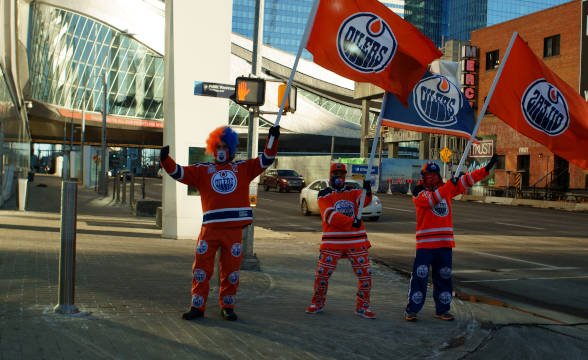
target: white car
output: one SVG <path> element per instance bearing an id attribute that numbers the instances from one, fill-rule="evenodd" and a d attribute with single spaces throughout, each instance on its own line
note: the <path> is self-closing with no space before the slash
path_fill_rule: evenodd
<path id="1" fill-rule="evenodd" d="M 321 179 L 313 182 L 308 186 L 302 189 L 300 193 L 299 202 L 302 215 L 308 216 L 312 213 L 320 214 L 320 210 L 318 204 L 318 195 L 319 191 L 328 187 L 328 179 Z M 362 217 L 364 220 L 368 219 L 374 221 L 378 221 L 382 214 L 382 207 L 380 199 L 375 195 L 373 195 L 372 201 L 369 205 L 364 207 Z M 361 189 L 363 184 L 355 180 L 350 179 L 345 182 L 346 185 L 350 185 L 357 189 Z"/>

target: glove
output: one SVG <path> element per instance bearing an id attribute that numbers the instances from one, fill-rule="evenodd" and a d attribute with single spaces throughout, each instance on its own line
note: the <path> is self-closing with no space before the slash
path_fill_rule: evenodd
<path id="1" fill-rule="evenodd" d="M 423 185 L 417 185 L 413 190 L 412 192 L 414 197 L 418 197 L 419 193 L 425 189 Z"/>
<path id="2" fill-rule="evenodd" d="M 415 189 L 412 189 L 412 196 L 417 197 L 421 192 L 421 191 L 425 190 L 425 187 L 422 185 L 418 185 L 413 188 Z"/>
<path id="3" fill-rule="evenodd" d="M 486 172 L 488 172 L 494 167 L 496 162 L 498 158 L 498 156 L 495 152 L 492 157 L 488 163 L 485 167 Z"/>
<path id="4" fill-rule="evenodd" d="M 451 178 L 450 181 L 454 184 L 452 185 L 457 186 L 458 181 L 459 180 L 455 177 Z"/>
<path id="5" fill-rule="evenodd" d="M 167 146 L 162 147 L 160 151 L 160 161 L 163 162 L 168 158 L 169 152 L 169 145 L 165 145 Z"/>
<path id="6" fill-rule="evenodd" d="M 354 218 L 354 220 L 352 224 L 352 227 L 355 228 L 360 228 L 362 224 L 362 220 L 357 218 Z"/>
<path id="7" fill-rule="evenodd" d="M 279 138 L 280 134 L 280 126 L 278 125 L 279 126 L 274 126 L 270 127 L 269 132 L 269 136 L 271 137 L 272 135 L 275 139 L 276 140 Z"/>
<path id="8" fill-rule="evenodd" d="M 371 181 L 369 180 L 363 180 L 363 189 L 367 190 L 366 191 L 366 195 L 368 196 L 371 196 L 372 194 Z"/>

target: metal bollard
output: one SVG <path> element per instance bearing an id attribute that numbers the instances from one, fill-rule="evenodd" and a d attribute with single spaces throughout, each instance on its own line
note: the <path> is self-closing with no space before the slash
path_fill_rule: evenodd
<path id="1" fill-rule="evenodd" d="M 59 262 L 59 274 L 58 303 L 54 308 L 55 313 L 66 314 L 78 313 L 79 311 L 74 304 L 75 284 L 75 266 L 76 244 L 77 210 L 77 182 L 71 181 L 63 181 L 61 191 L 61 242 Z"/>
<path id="2" fill-rule="evenodd" d="M 135 177 L 133 173 L 131 176 L 130 191 L 129 198 L 129 202 L 132 208 L 134 206 L 134 202 L 135 188 L 134 189 L 135 181 Z"/>
<path id="3" fill-rule="evenodd" d="M 126 192 L 127 185 L 126 174 L 123 175 L 122 194 L 122 199 L 121 204 L 126 204 Z"/>

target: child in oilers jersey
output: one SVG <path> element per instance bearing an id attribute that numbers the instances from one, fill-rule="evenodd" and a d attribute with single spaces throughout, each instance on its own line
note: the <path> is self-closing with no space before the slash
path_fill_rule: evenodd
<path id="1" fill-rule="evenodd" d="M 271 127 L 265 149 L 260 157 L 243 161 L 232 161 L 235 155 L 239 136 L 227 125 L 214 130 L 208 137 L 206 152 L 214 156 L 214 163 L 202 162 L 187 166 L 179 166 L 169 155 L 169 146 L 164 146 L 161 151 L 160 158 L 162 166 L 173 179 L 188 185 L 196 187 L 200 192 L 203 214 L 202 228 L 198 239 L 192 271 L 192 296 L 190 310 L 182 315 L 183 319 L 190 320 L 204 316 L 209 289 L 209 280 L 212 276 L 215 256 L 217 249 L 222 248 L 220 260 L 220 274 L 221 284 L 219 294 L 222 318 L 233 321 L 238 319 L 234 311 L 236 294 L 239 282 L 239 268 L 242 258 L 241 240 L 243 227 L 252 222 L 252 210 L 249 203 L 249 183 L 272 164 L 277 151 L 277 140 L 280 134 L 279 126 Z M 267 145 L 272 136 L 275 140 L 272 148 L 268 149 Z"/>
<path id="2" fill-rule="evenodd" d="M 439 166 L 432 162 L 426 163 L 421 171 L 422 179 L 413 191 L 413 201 L 415 205 L 417 222 L 416 231 L 416 253 L 410 283 L 408 302 L 405 311 L 405 320 L 410 321 L 416 321 L 418 312 L 422 309 L 425 301 L 429 271 L 429 267 L 432 266 L 433 294 L 436 311 L 434 317 L 448 321 L 454 320 L 454 315 L 449 312 L 452 299 L 452 249 L 455 245 L 452 221 L 452 210 L 451 199 L 459 194 L 465 193 L 475 183 L 488 176 L 497 159 L 496 153 L 486 166 L 456 178 L 444 184 L 441 179 Z"/>
<path id="3" fill-rule="evenodd" d="M 368 250 L 370 246 L 363 223 L 357 216 L 361 198 L 363 191 L 345 185 L 346 168 L 344 164 L 336 163 L 330 167 L 330 186 L 320 191 L 318 195 L 318 202 L 322 218 L 323 234 L 320 249 L 319 261 L 315 275 L 314 292 L 310 306 L 306 308 L 306 313 L 313 314 L 322 312 L 325 304 L 329 278 L 333 273 L 340 258 L 347 257 L 351 263 L 358 280 L 358 288 L 355 311 L 357 315 L 370 319 L 375 319 L 375 315 L 370 309 L 371 271 Z M 365 205 L 369 205 L 372 198 L 370 182 L 365 180 L 362 187 L 366 190 Z"/>

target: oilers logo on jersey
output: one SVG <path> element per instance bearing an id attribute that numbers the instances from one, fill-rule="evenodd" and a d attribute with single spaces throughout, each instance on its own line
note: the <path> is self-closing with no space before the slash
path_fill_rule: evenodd
<path id="1" fill-rule="evenodd" d="M 223 194 L 227 194 L 231 193 L 236 189 L 237 185 L 237 177 L 232 171 L 228 170 L 221 170 L 213 175 L 211 178 L 211 184 L 213 189 L 218 193 Z"/>
<path id="2" fill-rule="evenodd" d="M 335 210 L 340 213 L 344 215 L 349 217 L 353 217 L 355 215 L 354 210 L 354 203 L 348 200 L 340 200 L 335 203 Z"/>
<path id="3" fill-rule="evenodd" d="M 443 200 L 430 209 L 436 215 L 440 217 L 444 217 L 448 215 L 449 213 L 449 208 L 447 203 L 445 199 L 443 199 Z"/>

